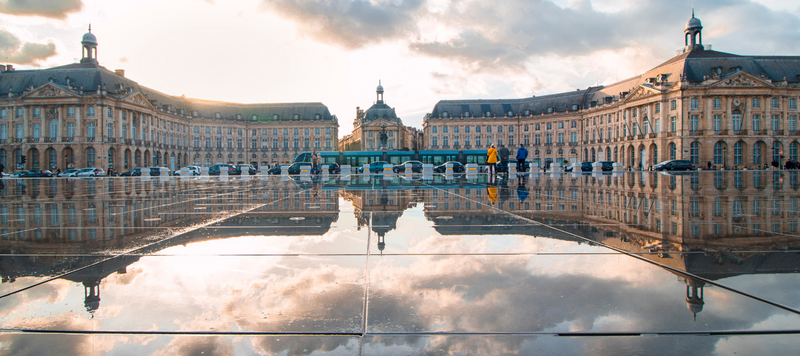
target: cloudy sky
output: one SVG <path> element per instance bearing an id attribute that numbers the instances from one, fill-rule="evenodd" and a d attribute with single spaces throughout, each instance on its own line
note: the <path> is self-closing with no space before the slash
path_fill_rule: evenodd
<path id="1" fill-rule="evenodd" d="M 387 103 L 396 108 L 405 124 L 420 127 L 424 116 L 438 100 L 468 98 L 514 98 L 568 91 L 599 84 L 610 84 L 641 72 L 672 57 L 683 44 L 682 28 L 691 14 L 692 0 L 507 0 L 502 2 L 469 0 L 145 0 L 130 1 L 70 0 L 0 0 L 0 62 L 13 63 L 17 69 L 44 68 L 71 63 L 80 59 L 80 39 L 90 22 L 99 42 L 99 62 L 109 69 L 125 69 L 129 78 L 166 94 L 235 102 L 323 102 L 339 118 L 341 136 L 351 131 L 356 107 L 367 108 L 375 101 L 375 86 L 382 79 Z M 789 0 L 695 0 L 696 15 L 704 22 L 704 41 L 716 50 L 739 54 L 800 55 L 800 2 Z"/>

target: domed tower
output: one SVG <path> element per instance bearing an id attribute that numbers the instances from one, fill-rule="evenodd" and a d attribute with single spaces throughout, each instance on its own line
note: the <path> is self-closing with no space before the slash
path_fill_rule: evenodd
<path id="1" fill-rule="evenodd" d="M 379 79 L 379 84 L 376 90 L 377 96 L 377 104 L 382 104 L 384 103 L 383 100 L 384 89 L 381 84 L 381 82 Z"/>
<path id="2" fill-rule="evenodd" d="M 96 37 L 91 32 L 91 25 L 89 25 L 89 32 L 84 34 L 81 42 L 82 46 L 82 56 L 81 63 L 92 63 L 97 64 L 97 45 L 98 45 Z"/>
<path id="3" fill-rule="evenodd" d="M 687 21 L 686 26 L 684 31 L 685 35 L 685 51 L 699 50 L 703 50 L 702 39 L 702 25 L 700 20 L 695 17 L 694 13 L 694 9 L 692 9 L 692 17 Z"/>
<path id="4" fill-rule="evenodd" d="M 703 290 L 705 283 L 702 281 L 691 278 L 689 278 L 685 281 L 687 285 L 686 290 L 686 298 L 687 308 L 692 312 L 694 320 L 696 321 L 696 315 L 703 310 L 704 302 L 704 294 Z"/>

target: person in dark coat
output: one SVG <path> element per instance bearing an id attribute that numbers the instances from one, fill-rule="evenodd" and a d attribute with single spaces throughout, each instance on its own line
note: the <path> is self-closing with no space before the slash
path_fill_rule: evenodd
<path id="1" fill-rule="evenodd" d="M 500 156 L 501 167 L 505 170 L 506 174 L 508 173 L 508 161 L 510 153 L 510 152 L 507 147 L 501 144 L 500 147 L 501 147 L 498 151 L 499 156 Z"/>
<path id="2" fill-rule="evenodd" d="M 5 168 L 5 167 L 1 162 L 0 164 L 0 177 L 4 176 L 3 175 L 3 172 Z"/>
<path id="3" fill-rule="evenodd" d="M 516 152 L 517 166 L 517 170 L 520 172 L 525 172 L 525 168 L 524 164 L 526 159 L 528 155 L 528 151 L 527 150 L 522 143 L 520 146 L 517 150 Z"/>

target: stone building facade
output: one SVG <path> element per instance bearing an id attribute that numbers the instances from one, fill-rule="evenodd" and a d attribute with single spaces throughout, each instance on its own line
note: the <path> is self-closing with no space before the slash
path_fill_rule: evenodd
<path id="1" fill-rule="evenodd" d="M 426 149 L 484 149 L 493 144 L 504 144 L 512 148 L 524 143 L 530 152 L 529 160 L 541 163 L 609 160 L 623 163 L 625 167 L 646 169 L 659 162 L 670 159 L 691 159 L 695 165 L 752 169 L 789 160 L 797 161 L 800 136 L 798 101 L 800 94 L 800 57 L 772 56 L 744 56 L 714 51 L 702 45 L 702 24 L 693 14 L 684 29 L 685 45 L 680 54 L 643 74 L 608 86 L 591 87 L 584 90 L 529 98 L 500 100 L 441 100 L 425 118 L 423 126 Z"/>
<path id="2" fill-rule="evenodd" d="M 375 104 L 365 111 L 357 107 L 356 114 L 353 124 L 354 128 L 351 134 L 345 136 L 340 140 L 339 151 L 346 151 L 409 150 L 416 150 L 420 148 L 421 132 L 415 128 L 403 125 L 402 121 L 396 114 L 395 109 L 386 104 L 383 99 L 384 89 L 380 83 L 376 90 L 377 99 Z M 385 143 L 381 141 L 382 134 L 386 134 Z"/>
<path id="3" fill-rule="evenodd" d="M 14 70 L 13 66 L 0 66 L 0 162 L 7 166 L 7 171 L 27 169 L 60 169 L 89 167 L 114 168 L 117 172 L 143 166 L 160 166 L 176 169 L 188 165 L 208 166 L 219 163 L 260 165 L 278 162 L 291 162 L 298 153 L 311 150 L 335 149 L 338 145 L 338 120 L 323 103 L 241 104 L 202 100 L 167 95 L 143 86 L 125 77 L 122 70 L 111 72 L 97 63 L 97 38 L 90 32 L 83 36 L 83 57 L 79 63 L 40 70 Z M 23 155 L 28 162 L 20 166 Z"/>

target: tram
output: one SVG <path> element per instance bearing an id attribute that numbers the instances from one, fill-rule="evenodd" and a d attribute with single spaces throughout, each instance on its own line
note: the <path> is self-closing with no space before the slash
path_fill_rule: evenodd
<path id="1" fill-rule="evenodd" d="M 416 160 L 426 164 L 440 165 L 450 161 L 457 161 L 463 164 L 474 164 L 485 165 L 487 157 L 487 150 L 422 150 L 418 151 L 320 151 L 319 153 L 323 164 L 327 164 L 336 163 L 340 165 L 360 166 L 378 161 L 385 161 L 395 165 L 411 160 Z M 296 157 L 294 162 L 308 163 L 312 162 L 312 152 L 302 152 Z"/>

